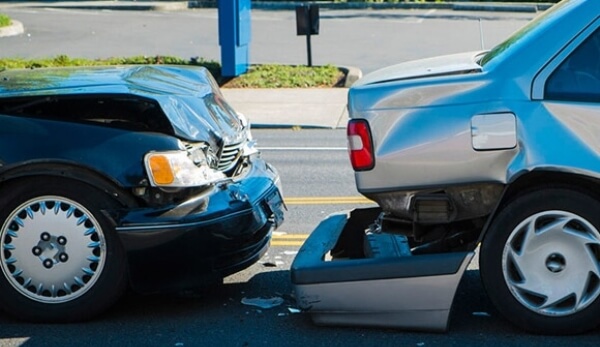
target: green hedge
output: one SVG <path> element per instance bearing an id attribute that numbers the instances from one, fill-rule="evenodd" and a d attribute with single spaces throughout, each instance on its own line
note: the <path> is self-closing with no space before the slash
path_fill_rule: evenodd
<path id="1" fill-rule="evenodd" d="M 7 15 L 0 13 L 0 27 L 10 26 L 9 25 L 11 24 L 11 20 Z"/>
<path id="2" fill-rule="evenodd" d="M 247 73 L 235 78 L 220 77 L 221 67 L 218 62 L 196 57 L 189 59 L 183 59 L 171 56 L 146 56 L 118 57 L 103 59 L 72 58 L 66 55 L 60 55 L 55 57 L 34 59 L 10 58 L 0 58 L 0 72 L 6 69 L 58 67 L 93 66 L 144 64 L 166 64 L 202 66 L 208 69 L 221 86 L 229 88 L 316 88 L 323 87 L 327 88 L 343 86 L 345 74 L 335 66 L 329 65 L 313 67 L 281 65 L 277 64 L 252 65 Z"/>

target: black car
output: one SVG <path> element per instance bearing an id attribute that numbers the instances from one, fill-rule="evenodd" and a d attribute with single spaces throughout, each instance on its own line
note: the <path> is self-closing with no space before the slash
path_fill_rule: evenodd
<path id="1" fill-rule="evenodd" d="M 250 133 L 248 122 L 228 105 L 210 73 L 205 68 L 158 65 L 109 67 L 8 70 L 0 72 L 0 237 L 0 306 L 16 317 L 30 321 L 65 322 L 89 319 L 111 306 L 129 284 L 137 292 L 173 291 L 196 287 L 246 268 L 258 260 L 268 248 L 272 231 L 283 221 L 283 205 L 277 171 L 261 158 Z"/>

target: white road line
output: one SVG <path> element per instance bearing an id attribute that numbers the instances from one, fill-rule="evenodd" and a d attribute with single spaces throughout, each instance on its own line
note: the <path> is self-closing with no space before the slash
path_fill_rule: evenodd
<path id="1" fill-rule="evenodd" d="M 416 22 L 419 24 L 421 24 L 424 20 L 435 12 L 436 12 L 436 9 L 432 9 L 428 11 L 427 11 L 422 18 L 421 18 Z"/>
<path id="2" fill-rule="evenodd" d="M 285 151 L 347 151 L 347 147 L 259 147 L 260 150 Z"/>

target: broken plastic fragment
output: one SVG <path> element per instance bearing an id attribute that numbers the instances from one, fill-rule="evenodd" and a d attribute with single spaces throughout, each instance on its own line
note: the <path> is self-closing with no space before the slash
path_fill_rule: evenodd
<path id="1" fill-rule="evenodd" d="M 301 310 L 296 308 L 288 307 L 288 311 L 293 314 L 301 313 Z"/>
<path id="2" fill-rule="evenodd" d="M 255 306 L 264 309 L 268 309 L 281 305 L 284 301 L 282 298 L 278 297 L 275 297 L 271 298 L 242 298 L 241 303 L 245 305 Z"/>

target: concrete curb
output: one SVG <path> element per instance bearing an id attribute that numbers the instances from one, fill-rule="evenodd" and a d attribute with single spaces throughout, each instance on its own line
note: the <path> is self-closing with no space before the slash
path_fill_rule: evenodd
<path id="1" fill-rule="evenodd" d="M 347 88 L 351 87 L 354 82 L 355 82 L 363 76 L 362 72 L 359 68 L 355 67 L 347 66 L 338 66 L 339 69 L 343 71 L 346 75 L 346 77 L 344 83 L 344 87 Z"/>
<path id="2" fill-rule="evenodd" d="M 14 20 L 12 20 L 10 26 L 0 28 L 0 37 L 14 36 L 19 35 L 24 33 L 24 27 L 22 23 L 18 21 Z"/>

